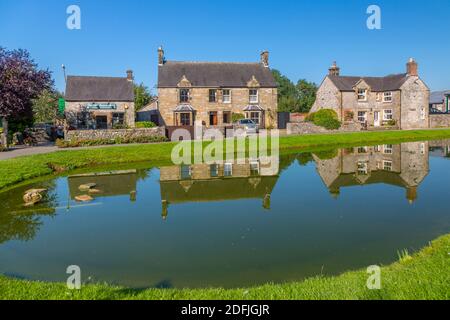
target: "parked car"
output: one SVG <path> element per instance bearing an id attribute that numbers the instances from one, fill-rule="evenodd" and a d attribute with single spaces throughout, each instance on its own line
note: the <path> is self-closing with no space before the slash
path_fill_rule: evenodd
<path id="1" fill-rule="evenodd" d="M 257 124 L 252 120 L 248 119 L 241 119 L 236 122 L 234 126 L 234 129 L 243 129 L 247 135 L 252 134 L 256 134 L 259 132 L 259 128 Z"/>

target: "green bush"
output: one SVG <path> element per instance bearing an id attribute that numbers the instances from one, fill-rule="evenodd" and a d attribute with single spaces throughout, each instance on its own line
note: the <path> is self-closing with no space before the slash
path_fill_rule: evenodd
<path id="1" fill-rule="evenodd" d="M 245 118 L 245 116 L 243 114 L 239 113 L 233 113 L 232 116 L 232 122 L 234 123 L 240 120 Z"/>
<path id="2" fill-rule="evenodd" d="M 338 119 L 338 115 L 337 114 L 334 110 L 328 109 L 322 109 L 315 113 L 310 113 L 305 119 L 306 121 L 311 122 L 318 126 L 322 127 L 328 130 L 336 130 L 340 128 L 341 127 L 341 123 Z"/>
<path id="3" fill-rule="evenodd" d="M 77 139 L 69 140 L 58 139 L 55 144 L 60 148 L 72 148 L 81 147 L 98 146 L 107 145 L 124 144 L 143 143 L 141 144 L 148 143 L 166 142 L 169 140 L 165 137 L 161 136 L 144 136 L 140 137 L 117 137 L 113 139 Z"/>
<path id="4" fill-rule="evenodd" d="M 152 122 L 147 121 L 144 121 L 140 122 L 136 122 L 136 128 L 155 128 L 156 126 L 156 124 Z"/>

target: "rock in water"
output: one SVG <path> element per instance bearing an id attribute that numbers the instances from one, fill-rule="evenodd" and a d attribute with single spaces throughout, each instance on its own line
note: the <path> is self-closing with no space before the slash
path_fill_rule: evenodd
<path id="1" fill-rule="evenodd" d="M 43 193 L 47 192 L 47 189 L 32 189 L 25 191 L 25 194 L 36 193 L 42 194 Z"/>
<path id="2" fill-rule="evenodd" d="M 97 186 L 96 185 L 95 183 L 86 183 L 88 184 L 83 184 L 79 186 L 79 190 L 82 191 L 88 191 L 93 188 Z"/>
<path id="3" fill-rule="evenodd" d="M 29 192 L 31 193 L 27 193 L 23 196 L 23 200 L 24 200 L 26 206 L 32 206 L 40 202 L 42 199 L 43 198 L 41 194 L 37 192 Z"/>
<path id="4" fill-rule="evenodd" d="M 90 194 L 98 194 L 102 193 L 102 191 L 97 189 L 90 189 L 88 190 Z"/>
<path id="5" fill-rule="evenodd" d="M 75 200 L 79 202 L 89 202 L 93 200 L 94 200 L 91 196 L 87 195 L 83 195 L 75 197 Z"/>

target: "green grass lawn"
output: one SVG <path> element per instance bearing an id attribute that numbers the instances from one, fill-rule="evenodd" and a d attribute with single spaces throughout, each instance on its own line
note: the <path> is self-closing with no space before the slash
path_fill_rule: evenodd
<path id="1" fill-rule="evenodd" d="M 162 143 L 160 144 L 150 144 L 80 150 L 65 150 L 50 154 L 36 155 L 0 161 L 0 190 L 34 178 L 57 173 L 67 172 L 75 169 L 103 165 L 115 165 L 146 162 L 151 166 L 162 164 L 170 164 L 171 154 L 174 143 Z M 450 138 L 450 129 L 436 130 L 399 131 L 383 132 L 366 132 L 320 135 L 294 136 L 280 137 L 280 148 L 282 153 L 309 151 L 313 149 L 318 149 L 377 144 L 396 143 L 414 141 Z"/>
<path id="2" fill-rule="evenodd" d="M 398 300 L 450 300 L 450 234 L 438 239 L 418 253 L 389 266 L 382 267 L 381 278 L 382 290 L 368 290 L 366 284 L 369 276 L 365 270 L 354 271 L 335 277 L 317 277 L 302 282 L 277 285 L 271 284 L 253 288 L 228 290 L 220 289 L 202 289 L 192 290 L 158 289 L 136 290 L 104 285 L 84 285 L 80 291 L 71 291 L 62 283 L 47 283 L 16 280 L 0 276 L 0 299 L 48 299 L 52 300 L 67 299 L 105 299 L 109 300 L 124 299 L 161 300 L 307 300 Z"/>

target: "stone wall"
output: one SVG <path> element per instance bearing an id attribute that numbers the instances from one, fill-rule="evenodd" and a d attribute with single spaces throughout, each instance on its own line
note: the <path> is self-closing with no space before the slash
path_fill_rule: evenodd
<path id="1" fill-rule="evenodd" d="M 337 130 L 328 130 L 323 127 L 317 126 L 310 122 L 302 122 L 298 123 L 288 123 L 287 128 L 287 133 L 290 135 L 314 134 L 327 133 L 355 132 L 360 131 L 362 128 L 360 124 L 356 123 L 349 123 L 343 124 L 341 128 Z"/>
<path id="2" fill-rule="evenodd" d="M 402 104 L 401 129 L 424 129 L 429 128 L 429 109 L 430 93 L 427 87 L 419 77 L 410 76 L 406 82 L 402 86 L 401 98 Z"/>
<path id="3" fill-rule="evenodd" d="M 154 137 L 165 137 L 165 127 L 159 127 L 157 128 L 131 129 L 121 129 L 99 130 L 73 130 L 65 132 L 65 139 L 69 141 L 74 139 L 79 140 L 109 139 L 122 138 Z"/>
<path id="4" fill-rule="evenodd" d="M 430 114 L 429 117 L 430 124 L 430 128 L 439 128 L 450 127 L 450 114 Z"/>

